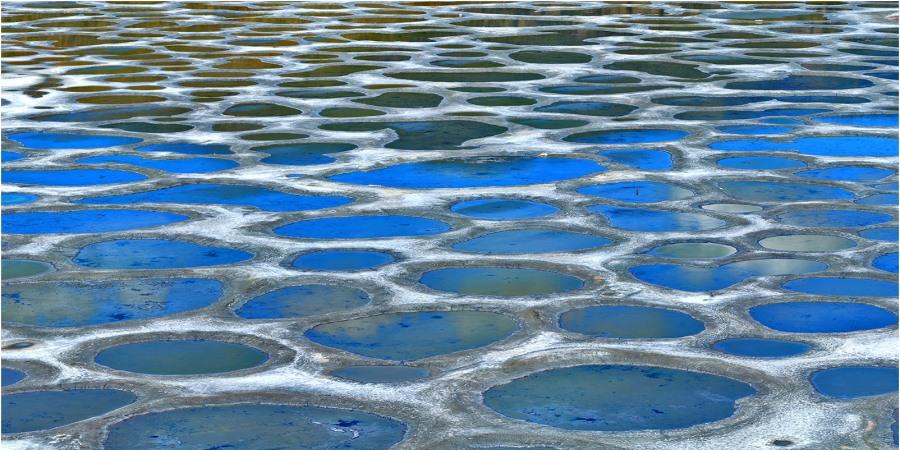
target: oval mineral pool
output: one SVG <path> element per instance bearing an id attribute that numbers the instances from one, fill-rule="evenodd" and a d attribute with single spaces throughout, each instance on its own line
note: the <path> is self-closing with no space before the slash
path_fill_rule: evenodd
<path id="1" fill-rule="evenodd" d="M 739 201 L 756 202 L 783 202 L 840 200 L 855 198 L 854 193 L 845 189 L 824 185 L 805 183 L 766 181 L 755 181 L 744 180 L 740 181 L 728 181 L 718 183 L 719 187 L 725 191 L 729 196 Z"/>
<path id="2" fill-rule="evenodd" d="M 384 366 L 365 365 L 345 367 L 335 370 L 330 373 L 333 376 L 363 383 L 402 383 L 422 380 L 430 376 L 430 370 L 423 368 L 398 365 Z"/>
<path id="3" fill-rule="evenodd" d="M 138 398 L 130 392 L 112 389 L 70 389 L 68 390 L 57 390 L 37 391 L 7 394 L 2 395 L 3 414 L 2 421 L 2 434 L 48 430 L 105 414 L 134 402 Z"/>
<path id="4" fill-rule="evenodd" d="M 90 149 L 103 148 L 134 144 L 142 141 L 142 139 L 129 137 L 110 135 L 71 134 L 57 133 L 32 132 L 24 132 L 20 133 L 10 133 L 7 137 L 28 149 L 41 150 L 74 149 Z"/>
<path id="5" fill-rule="evenodd" d="M 151 152 L 168 152 L 191 155 L 231 154 L 232 152 L 227 145 L 221 144 L 197 144 L 186 142 L 182 143 L 177 143 L 159 144 L 142 146 L 137 148 L 138 151 Z"/>
<path id="6" fill-rule="evenodd" d="M 316 271 L 330 271 L 347 272 L 371 270 L 396 261 L 392 254 L 371 250 L 322 250 L 303 254 L 297 257 L 292 263 L 292 267 L 303 270 Z"/>
<path id="7" fill-rule="evenodd" d="M 621 149 L 619 150 L 609 150 L 598 152 L 599 155 L 609 160 L 623 165 L 641 170 L 652 171 L 662 171 L 671 170 L 673 166 L 672 156 L 669 152 L 661 150 L 645 149 Z"/>
<path id="8" fill-rule="evenodd" d="M 7 386 L 15 384 L 21 381 L 27 377 L 26 373 L 22 371 L 14 369 L 8 368 L 3 368 L 0 371 L 0 385 Z"/>
<path id="9" fill-rule="evenodd" d="M 777 220 L 787 225 L 803 227 L 832 228 L 863 227 L 891 221 L 892 217 L 888 214 L 862 210 L 844 209 L 805 209 L 786 212 L 776 216 Z"/>
<path id="10" fill-rule="evenodd" d="M 894 281 L 867 278 L 847 277 L 818 277 L 816 278 L 803 278 L 790 281 L 784 284 L 784 288 L 790 291 L 816 295 L 860 297 L 898 297 L 898 284 Z"/>
<path id="11" fill-rule="evenodd" d="M 801 252 L 833 252 L 855 247 L 856 243 L 854 240 L 838 236 L 830 235 L 804 234 L 797 234 L 793 235 L 785 235 L 768 237 L 760 240 L 758 245 L 771 250 Z"/>
<path id="12" fill-rule="evenodd" d="M 883 168 L 862 166 L 838 166 L 821 169 L 808 170 L 795 173 L 798 177 L 824 180 L 845 181 L 855 181 L 859 182 L 866 181 L 875 181 L 885 178 L 894 174 L 893 170 Z"/>
<path id="13" fill-rule="evenodd" d="M 898 242 L 898 229 L 895 227 L 879 227 L 861 231 L 860 230 L 859 235 L 867 239 L 890 242 Z"/>
<path id="14" fill-rule="evenodd" d="M 302 143 L 292 143 L 271 145 L 253 148 L 253 150 L 268 154 L 269 156 L 262 159 L 261 162 L 268 164 L 279 165 L 298 165 L 296 166 L 309 165 L 326 164 L 337 160 L 329 155 L 348 151 L 358 148 L 354 144 L 335 142 L 306 142 Z"/>
<path id="15" fill-rule="evenodd" d="M 712 259 L 725 257 L 736 253 L 736 249 L 728 245 L 709 242 L 681 242 L 675 243 L 667 244 L 654 248 L 647 252 L 650 255 L 666 258 L 685 259 Z"/>
<path id="16" fill-rule="evenodd" d="M 240 448 L 255 449 L 295 448 L 300 443 L 307 448 L 350 448 L 387 449 L 404 438 L 406 425 L 392 419 L 360 411 L 307 406 L 264 404 L 233 404 L 220 406 L 203 406 L 177 409 L 138 415 L 112 425 L 102 447 L 107 450 L 154 450 L 167 447 L 206 449 Z"/>
<path id="17" fill-rule="evenodd" d="M 610 223 L 614 227 L 630 231 L 653 232 L 696 231 L 705 231 L 725 226 L 726 222 L 716 218 L 702 214 L 640 208 L 619 207 L 601 204 L 586 207 L 590 211 L 603 215 Z"/>
<path id="18" fill-rule="evenodd" d="M 374 170 L 342 173 L 329 177 L 329 180 L 353 184 L 416 189 L 443 188 L 468 188 L 498 186 L 515 186 L 547 183 L 578 178 L 605 171 L 604 167 L 591 160 L 554 157 L 541 158 L 523 157 L 476 157 L 463 160 L 458 159 L 405 163 Z"/>
<path id="19" fill-rule="evenodd" d="M 126 155 L 106 155 L 83 158 L 76 161 L 77 164 L 126 164 L 138 167 L 160 170 L 171 173 L 206 173 L 220 171 L 238 167 L 238 163 L 232 160 L 216 158 L 157 159 L 145 158 L 140 156 Z"/>
<path id="20" fill-rule="evenodd" d="M 32 203 L 40 198 L 38 195 L 26 193 L 16 192 L 5 192 L 0 195 L 0 204 L 9 206 L 10 205 L 25 204 Z"/>
<path id="21" fill-rule="evenodd" d="M 285 212 L 315 210 L 345 205 L 352 202 L 351 198 L 339 196 L 299 195 L 277 191 L 260 186 L 225 184 L 188 184 L 155 190 L 122 195 L 91 197 L 79 200 L 76 203 L 87 204 L 128 204 L 161 203 L 196 204 L 202 205 L 213 204 L 245 206 L 251 206 L 267 211 Z"/>
<path id="22" fill-rule="evenodd" d="M 758 358 L 781 358 L 799 355 L 807 352 L 811 349 L 810 345 L 805 343 L 774 339 L 754 338 L 730 338 L 721 340 L 713 344 L 712 348 L 722 352 L 738 356 L 742 356 Z"/>
<path id="23" fill-rule="evenodd" d="M 145 175 L 134 172 L 110 169 L 69 169 L 65 170 L 4 170 L 2 176 L 5 183 L 28 185 L 55 186 L 86 186 L 134 182 L 147 179 Z"/>
<path id="24" fill-rule="evenodd" d="M 560 315 L 559 324 L 562 329 L 595 337 L 629 339 L 670 338 L 675 338 L 694 335 L 703 331 L 705 327 L 703 323 L 687 314 L 677 311 L 663 308 L 621 305 L 612 306 L 594 306 L 569 310 Z"/>
<path id="25" fill-rule="evenodd" d="M 897 324 L 898 319 L 895 314 L 887 310 L 876 306 L 860 303 L 832 302 L 786 302 L 765 304 L 750 308 L 749 313 L 752 318 L 767 327 L 778 331 L 800 333 L 831 333 L 848 332 L 877 329 Z"/>
<path id="26" fill-rule="evenodd" d="M 842 125 L 858 127 L 874 127 L 897 128 L 898 124 L 898 116 L 895 114 L 856 114 L 852 115 L 832 116 L 822 116 L 813 118 L 811 122 L 818 123 L 822 123 Z"/>
<path id="27" fill-rule="evenodd" d="M 547 216 L 559 212 L 558 208 L 544 203 L 508 198 L 486 198 L 464 201 L 455 204 L 449 209 L 458 214 L 478 219 L 491 220 L 513 220 L 537 218 Z"/>
<path id="28" fill-rule="evenodd" d="M 695 194 L 689 190 L 670 183 L 651 181 L 628 181 L 602 184 L 584 187 L 577 189 L 579 193 L 591 196 L 631 203 L 649 203 L 679 200 L 689 198 Z"/>
<path id="29" fill-rule="evenodd" d="M 100 269 L 167 269 L 212 266 L 236 263 L 254 258 L 252 253 L 234 249 L 201 245 L 184 241 L 160 239 L 124 239 L 93 243 L 83 247 L 73 259 L 74 263 L 84 267 Z"/>
<path id="30" fill-rule="evenodd" d="M 11 259 L 3 259 L 0 263 L 0 277 L 3 280 L 9 280 L 18 278 L 22 278 L 34 276 L 50 271 L 52 267 L 51 265 L 40 261 Z"/>
<path id="31" fill-rule="evenodd" d="M 850 399 L 888 394 L 898 391 L 898 369 L 894 367 L 856 366 L 847 366 L 821 370 L 813 373 L 810 380 L 816 391 L 828 397 L 840 399 Z"/>
<path id="32" fill-rule="evenodd" d="M 631 105 L 603 102 L 559 101 L 548 105 L 535 108 L 534 111 L 539 112 L 566 114 L 608 117 L 616 117 L 626 115 L 638 109 L 637 107 Z"/>
<path id="33" fill-rule="evenodd" d="M 698 267 L 675 264 L 657 264 L 641 265 L 630 268 L 629 272 L 639 280 L 649 283 L 673 289 L 694 292 L 712 291 L 726 288 L 750 278 L 765 276 L 773 276 L 803 274 L 825 270 L 828 266 L 823 262 L 787 258 L 781 259 L 770 258 L 740 261 L 722 265 L 717 267 Z"/>
<path id="34" fill-rule="evenodd" d="M 306 285 L 290 286 L 265 293 L 249 300 L 234 312 L 239 316 L 246 319 L 271 319 L 294 318 L 345 311 L 364 306 L 370 302 L 369 294 L 360 289 L 344 286 L 317 284 Z"/>
<path id="35" fill-rule="evenodd" d="M 806 167 L 806 163 L 800 160 L 790 158 L 766 156 L 750 156 L 746 157 L 733 157 L 720 159 L 716 162 L 720 167 L 739 170 L 775 170 Z"/>
<path id="36" fill-rule="evenodd" d="M 330 131 L 353 132 L 365 132 L 370 133 L 377 130 L 388 129 L 393 130 L 397 138 L 383 146 L 387 148 L 405 150 L 459 150 L 470 148 L 463 145 L 469 141 L 493 136 L 506 132 L 507 128 L 470 120 L 438 120 L 432 121 L 374 122 L 345 122 L 322 124 L 319 128 Z"/>
<path id="37" fill-rule="evenodd" d="M 382 314 L 343 321 L 320 324 L 306 331 L 305 336 L 316 343 L 372 358 L 401 361 L 419 359 L 482 347 L 507 338 L 520 328 L 518 324 L 512 317 L 492 312 L 459 310 L 455 311 L 425 311 Z"/>
<path id="38" fill-rule="evenodd" d="M 526 268 L 484 267 L 449 267 L 427 271 L 420 277 L 419 282 L 430 288 L 441 291 L 470 296 L 486 296 L 509 297 L 539 296 L 566 292 L 582 288 L 585 284 L 584 280 L 573 276 L 551 271 Z"/>
<path id="39" fill-rule="evenodd" d="M 274 229 L 275 234 L 288 237 L 316 239 L 356 239 L 422 236 L 438 234 L 451 230 L 450 225 L 437 220 L 414 216 L 392 215 L 365 215 L 359 216 L 329 217 L 297 221 Z"/>
<path id="40" fill-rule="evenodd" d="M 873 136 L 815 136 L 798 138 L 792 141 L 774 141 L 763 139 L 753 139 L 721 141 L 712 143 L 709 147 L 714 150 L 729 151 L 762 152 L 773 152 L 777 151 L 796 152 L 806 155 L 838 157 L 870 156 L 875 157 L 885 157 L 898 156 L 898 142 L 896 138 L 892 138 Z"/>
<path id="41" fill-rule="evenodd" d="M 483 393 L 484 404 L 507 417 L 569 430 L 606 431 L 658 430 L 683 428 L 724 419 L 734 414 L 737 400 L 755 394 L 756 390 L 748 384 L 724 377 L 697 372 L 650 366 L 618 365 L 585 365 L 541 371 L 492 388 Z"/>
<path id="42" fill-rule="evenodd" d="M 77 327 L 160 317 L 198 309 L 211 305 L 222 295 L 223 289 L 222 283 L 213 279 L 191 278 L 178 278 L 166 279 L 151 279 L 119 280 L 92 282 L 71 281 L 12 284 L 5 286 L 2 296 L 2 319 L 4 324 L 16 324 L 43 327 Z"/>
<path id="43" fill-rule="evenodd" d="M 872 261 L 872 266 L 878 269 L 888 272 L 894 273 L 898 273 L 898 252 L 891 252 L 879 256 Z"/>
<path id="44" fill-rule="evenodd" d="M 27 155 L 19 152 L 15 152 L 3 150 L 0 154 L 0 162 L 11 162 L 16 161 L 27 158 Z"/>
<path id="45" fill-rule="evenodd" d="M 689 133 L 683 130 L 643 128 L 645 129 L 631 129 L 597 130 L 573 134 L 566 136 L 563 140 L 569 142 L 587 144 L 631 144 L 654 143 L 679 140 L 687 136 Z"/>
<path id="46" fill-rule="evenodd" d="M 256 348 L 241 344 L 209 340 L 159 340 L 124 344 L 107 348 L 96 354 L 95 361 L 99 365 L 118 370 L 153 375 L 191 375 L 221 373 L 256 367 L 266 362 L 269 358 L 268 354 Z"/>
<path id="47" fill-rule="evenodd" d="M 509 230 L 484 234 L 452 245 L 453 250 L 472 253 L 495 254 L 510 254 L 573 252 L 594 249 L 611 244 L 613 240 L 591 234 L 573 232 L 555 229 L 540 228 L 538 229 L 527 229 Z"/>
<path id="48" fill-rule="evenodd" d="M 47 211 L 6 213 L 2 214 L 2 228 L 4 233 L 15 234 L 79 234 L 123 231 L 154 227 L 186 220 L 190 218 L 184 215 L 158 211 L 115 209 L 100 209 L 94 210 Z"/>
<path id="49" fill-rule="evenodd" d="M 896 193 L 881 193 L 877 194 L 874 194 L 855 200 L 855 203 L 862 205 L 877 206 L 893 206 L 900 203 L 900 196 Z"/>

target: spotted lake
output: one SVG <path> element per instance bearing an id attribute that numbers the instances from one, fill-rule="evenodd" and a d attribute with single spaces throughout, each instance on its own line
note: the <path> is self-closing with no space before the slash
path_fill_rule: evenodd
<path id="1" fill-rule="evenodd" d="M 897 444 L 897 94 L 897 3 L 860 2 L 95 2 L 73 1 L 3 2 L 2 251 L 3 441 L 9 449 L 269 449 L 273 448 L 438 449 L 643 449 L 894 448 Z"/>

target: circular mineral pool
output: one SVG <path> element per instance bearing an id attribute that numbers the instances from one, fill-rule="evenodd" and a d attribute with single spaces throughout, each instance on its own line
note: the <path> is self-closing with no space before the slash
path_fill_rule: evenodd
<path id="1" fill-rule="evenodd" d="M 703 323 L 687 314 L 677 311 L 663 308 L 621 305 L 611 306 L 594 306 L 569 310 L 560 315 L 559 324 L 562 329 L 591 336 L 607 338 L 637 339 L 654 338 L 675 338 L 694 335 L 703 331 L 705 327 Z"/>
<path id="2" fill-rule="evenodd" d="M 243 403 L 230 405 L 183 408 L 134 416 L 112 425 L 103 445 L 105 450 L 155 450 L 163 448 L 217 449 L 234 448 L 260 449 L 297 448 L 299 442 L 305 448 L 350 448 L 387 449 L 404 438 L 406 425 L 393 419 L 361 411 L 305 406 Z"/>
<path id="3" fill-rule="evenodd" d="M 306 253 L 299 256 L 292 262 L 292 267 L 311 271 L 346 272 L 360 271 L 374 269 L 396 261 L 391 254 L 372 250 L 324 250 Z"/>
<path id="4" fill-rule="evenodd" d="M 369 295 L 363 290 L 347 286 L 318 284 L 283 287 L 266 293 L 249 300 L 234 312 L 239 316 L 246 319 L 271 319 L 294 318 L 345 311 L 364 306 L 370 302 Z"/>
<path id="5" fill-rule="evenodd" d="M 843 399 L 849 399 L 887 394 L 898 391 L 898 367 L 850 366 L 826 369 L 814 372 L 811 377 L 811 382 L 816 391 L 828 397 Z"/>
<path id="6" fill-rule="evenodd" d="M 894 313 L 876 306 L 860 303 L 838 302 L 785 302 L 765 304 L 750 308 L 749 313 L 752 318 L 767 327 L 778 331 L 800 333 L 826 333 L 849 332 L 876 329 L 897 324 L 898 318 Z"/>
<path id="7" fill-rule="evenodd" d="M 811 349 L 810 345 L 805 343 L 774 339 L 754 338 L 730 338 L 716 342 L 711 346 L 715 349 L 732 355 L 763 358 L 778 358 L 794 356 L 805 353 Z"/>
<path id="8" fill-rule="evenodd" d="M 382 314 L 343 321 L 320 324 L 308 330 L 305 334 L 307 338 L 321 345 L 335 348 L 373 358 L 402 361 L 426 358 L 485 346 L 508 337 L 520 327 L 512 317 L 491 312 L 460 310 L 456 311 L 425 311 Z"/>
<path id="9" fill-rule="evenodd" d="M 134 402 L 138 398 L 130 392 L 112 389 L 70 389 L 66 390 L 54 390 L 25 392 L 2 395 L 3 414 L 2 419 L 2 434 L 48 430 L 105 414 Z"/>
<path id="10" fill-rule="evenodd" d="M 662 430 L 683 428 L 724 419 L 734 414 L 736 400 L 756 394 L 756 390 L 748 384 L 724 377 L 697 372 L 650 366 L 618 365 L 585 365 L 541 371 L 489 389 L 483 395 L 485 405 L 502 414 L 512 418 L 569 430 L 600 431 Z"/>
<path id="11" fill-rule="evenodd" d="M 582 288 L 585 283 L 582 279 L 573 276 L 551 271 L 527 268 L 485 267 L 449 267 L 424 272 L 419 281 L 426 286 L 436 290 L 456 293 L 462 295 L 513 297 L 546 295 L 570 291 Z"/>
<path id="12" fill-rule="evenodd" d="M 241 344 L 209 340 L 158 340 L 123 344 L 107 348 L 98 353 L 95 359 L 97 364 L 117 370 L 154 375 L 191 375 L 229 372 L 258 366 L 266 362 L 269 358 L 268 354 L 256 348 Z"/>

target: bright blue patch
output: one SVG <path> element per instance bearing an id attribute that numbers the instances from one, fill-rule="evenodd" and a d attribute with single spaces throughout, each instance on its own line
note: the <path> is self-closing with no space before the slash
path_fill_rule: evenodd
<path id="1" fill-rule="evenodd" d="M 134 172 L 110 169 L 65 169 L 61 170 L 4 170 L 2 175 L 4 183 L 11 183 L 27 185 L 62 186 L 86 186 L 108 184 L 125 183 L 144 180 L 147 176 Z"/>
<path id="2" fill-rule="evenodd" d="M 751 317 L 767 327 L 778 331 L 800 333 L 831 333 L 861 331 L 882 328 L 896 324 L 898 319 L 894 313 L 879 307 L 861 303 L 825 302 L 789 302 L 766 304 L 754 307 L 749 310 Z"/>
<path id="3" fill-rule="evenodd" d="M 61 133 L 29 132 L 7 134 L 6 137 L 30 149 L 39 150 L 78 149 L 89 149 L 104 148 L 134 144 L 142 141 L 144 139 L 112 135 L 65 134 Z"/>

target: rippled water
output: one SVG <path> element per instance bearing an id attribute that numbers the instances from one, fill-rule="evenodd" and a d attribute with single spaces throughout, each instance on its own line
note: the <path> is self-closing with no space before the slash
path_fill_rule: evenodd
<path id="1" fill-rule="evenodd" d="M 889 2 L 767 3 L 510 2 L 499 4 L 436 2 L 106 2 L 78 0 L 3 4 L 3 435 L 10 448 L 225 448 L 315 447 L 434 449 L 495 448 L 888 448 L 894 440 L 897 355 L 897 6 Z"/>

